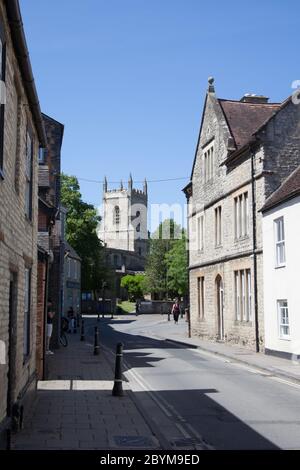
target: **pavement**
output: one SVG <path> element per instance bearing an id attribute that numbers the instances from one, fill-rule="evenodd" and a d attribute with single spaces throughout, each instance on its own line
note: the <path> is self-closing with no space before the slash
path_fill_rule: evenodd
<path id="1" fill-rule="evenodd" d="M 86 320 L 86 336 L 85 341 L 80 341 L 80 333 L 68 335 L 69 343 L 68 347 L 55 350 L 54 356 L 47 356 L 48 380 L 38 383 L 37 399 L 30 415 L 25 421 L 24 429 L 14 436 L 12 440 L 12 449 L 19 450 L 45 450 L 102 449 L 106 450 L 127 449 L 161 449 L 160 445 L 145 417 L 135 401 L 127 383 L 123 383 L 124 397 L 112 397 L 114 373 L 114 364 L 111 357 L 101 349 L 100 356 L 93 355 L 93 326 L 96 320 Z"/>
<path id="2" fill-rule="evenodd" d="M 127 367 L 131 374 L 135 372 L 136 376 L 123 383 L 124 397 L 112 397 L 112 391 L 114 380 L 114 354 L 107 348 L 101 347 L 99 356 L 93 355 L 93 333 L 97 318 L 88 318 L 86 322 L 86 334 L 85 341 L 80 341 L 80 334 L 68 334 L 69 346 L 56 350 L 54 356 L 47 356 L 48 380 L 39 382 L 36 403 L 25 423 L 24 429 L 12 438 L 12 448 L 18 450 L 55 450 L 92 449 L 99 450 L 144 449 L 155 450 L 172 448 L 169 443 L 175 441 L 178 449 L 186 447 L 186 443 L 179 444 L 182 431 L 177 433 L 171 421 L 178 421 L 178 416 L 173 417 L 171 394 L 166 389 L 172 389 L 172 382 L 179 374 L 171 375 L 169 385 L 164 384 L 159 386 L 159 395 L 166 398 L 161 408 L 167 411 L 168 417 L 159 412 L 155 385 L 139 390 L 141 376 L 136 373 L 141 368 L 147 366 L 147 357 L 143 367 L 142 354 L 136 349 L 136 365 Z M 144 348 L 166 348 L 168 343 L 187 347 L 185 355 L 190 367 L 195 368 L 202 366 L 204 361 L 189 355 L 188 351 L 195 349 L 203 350 L 212 357 L 217 356 L 226 358 L 226 362 L 245 364 L 251 368 L 266 372 L 285 381 L 300 382 L 300 366 L 299 362 L 253 352 L 241 347 L 223 343 L 206 341 L 199 338 L 188 338 L 188 325 L 184 318 L 176 325 L 165 316 L 158 315 L 116 316 L 112 324 L 116 327 L 119 322 L 124 334 L 128 328 L 126 341 L 132 341 L 134 350 L 139 347 L 134 336 L 144 337 L 142 348 L 143 354 L 147 356 Z M 146 337 L 160 340 L 157 344 L 147 344 Z M 153 373 L 157 380 L 158 369 L 147 367 L 148 373 Z M 160 373 L 162 377 L 173 370 L 171 366 Z M 196 436 L 201 448 L 207 448 L 200 438 Z M 176 382 L 173 387 L 175 391 L 180 389 L 181 385 Z M 173 353 L 179 359 L 180 353 L 172 349 Z M 180 430 L 185 421 L 180 418 Z M 132 361 L 132 355 L 127 353 L 128 358 Z M 224 377 L 218 372 L 217 377 Z M 156 354 L 163 355 L 162 350 Z M 202 377 L 197 374 L 192 377 Z M 170 431 L 164 433 L 165 428 Z M 174 402 L 175 409 L 178 404 Z M 204 408 L 208 406 L 205 401 Z"/>
<path id="3" fill-rule="evenodd" d="M 220 342 L 215 342 L 201 339 L 197 337 L 188 338 L 188 325 L 185 319 L 180 319 L 176 326 L 172 320 L 168 321 L 166 316 L 160 319 L 158 318 L 155 326 L 151 329 L 154 333 L 156 338 L 164 339 L 168 341 L 199 349 L 220 356 L 224 357 L 234 362 L 244 363 L 248 366 L 256 368 L 264 372 L 267 372 L 286 380 L 291 380 L 296 382 L 300 382 L 300 360 L 292 360 L 264 354 L 263 352 L 257 353 L 244 347 Z"/>

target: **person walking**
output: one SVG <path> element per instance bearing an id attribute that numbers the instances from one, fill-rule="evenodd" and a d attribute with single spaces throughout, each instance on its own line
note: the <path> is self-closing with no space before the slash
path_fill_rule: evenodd
<path id="1" fill-rule="evenodd" d="M 136 301 L 135 308 L 136 312 L 136 316 L 138 316 L 139 311 L 140 307 L 140 303 L 138 299 Z"/>
<path id="2" fill-rule="evenodd" d="M 70 306 L 70 308 L 68 310 L 67 315 L 69 323 L 69 333 L 76 333 L 76 329 L 75 316 L 74 310 L 72 306 Z"/>
<path id="3" fill-rule="evenodd" d="M 176 299 L 174 305 L 173 303 L 172 312 L 175 324 L 178 324 L 178 320 L 180 312 L 180 306 L 179 301 L 180 300 Z"/>
<path id="4" fill-rule="evenodd" d="M 53 309 L 52 301 L 49 299 L 47 305 L 47 321 L 46 340 L 46 353 L 47 355 L 51 355 L 55 354 L 50 350 L 50 342 L 53 330 L 53 319 L 55 315 L 55 313 Z"/>

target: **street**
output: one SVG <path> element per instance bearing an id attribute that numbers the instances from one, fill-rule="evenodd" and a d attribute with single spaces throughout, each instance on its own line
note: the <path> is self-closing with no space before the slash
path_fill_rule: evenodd
<path id="1" fill-rule="evenodd" d="M 184 337 L 187 324 L 182 318 L 177 326 L 160 315 L 126 315 L 113 320 L 100 319 L 101 345 L 114 354 L 116 343 L 120 342 L 124 343 L 124 373 L 135 395 L 154 427 L 173 448 L 193 445 L 197 448 L 229 449 L 300 449 L 300 385 L 282 381 L 273 376 L 252 368 L 203 351 L 168 342 L 163 339 L 168 331 L 180 328 Z"/>

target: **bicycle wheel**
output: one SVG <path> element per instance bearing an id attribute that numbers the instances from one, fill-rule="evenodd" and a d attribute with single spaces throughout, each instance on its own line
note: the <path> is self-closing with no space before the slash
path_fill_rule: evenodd
<path id="1" fill-rule="evenodd" d="M 68 340 L 66 334 L 63 332 L 62 332 L 59 339 L 60 343 L 63 347 L 66 347 L 68 344 Z"/>

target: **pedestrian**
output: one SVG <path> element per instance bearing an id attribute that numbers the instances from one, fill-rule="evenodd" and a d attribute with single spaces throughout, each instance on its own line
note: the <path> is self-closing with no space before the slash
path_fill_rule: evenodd
<path id="1" fill-rule="evenodd" d="M 69 333 L 76 333 L 75 315 L 74 310 L 72 306 L 70 306 L 68 310 L 67 315 L 69 323 Z"/>
<path id="2" fill-rule="evenodd" d="M 136 311 L 136 315 L 137 317 L 139 312 L 140 306 L 140 304 L 138 299 L 137 298 L 135 306 Z"/>
<path id="3" fill-rule="evenodd" d="M 55 354 L 50 350 L 50 342 L 53 330 L 53 319 L 55 315 L 55 313 L 53 309 L 53 305 L 51 300 L 49 298 L 47 305 L 47 321 L 46 340 L 46 353 L 47 355 L 51 355 Z"/>
<path id="4" fill-rule="evenodd" d="M 178 324 L 178 320 L 180 312 L 180 307 L 179 300 L 177 299 L 175 299 L 175 303 L 173 304 L 172 311 L 173 316 L 175 324 Z"/>

